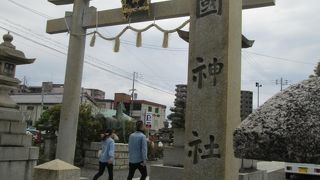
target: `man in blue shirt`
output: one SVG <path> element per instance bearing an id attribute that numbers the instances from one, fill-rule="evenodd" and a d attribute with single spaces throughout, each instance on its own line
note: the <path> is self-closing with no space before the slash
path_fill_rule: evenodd
<path id="1" fill-rule="evenodd" d="M 128 180 L 132 180 L 133 176 L 137 168 L 140 172 L 141 176 L 140 180 L 145 180 L 147 176 L 146 159 L 147 161 L 147 140 L 145 135 L 144 134 L 144 126 L 143 122 L 139 120 L 139 121 L 136 122 L 136 132 L 132 133 L 129 137 L 129 173 L 127 179 Z"/>
<path id="2" fill-rule="evenodd" d="M 98 173 L 94 176 L 93 180 L 97 180 L 100 176 L 102 176 L 105 170 L 105 167 L 107 167 L 109 176 L 109 180 L 113 180 L 113 166 L 115 163 L 114 152 L 115 148 L 115 144 L 113 139 L 111 138 L 112 134 L 112 130 L 107 130 L 106 133 L 102 134 L 101 133 L 102 143 L 101 141 L 102 149 L 99 158 L 99 169 Z"/>

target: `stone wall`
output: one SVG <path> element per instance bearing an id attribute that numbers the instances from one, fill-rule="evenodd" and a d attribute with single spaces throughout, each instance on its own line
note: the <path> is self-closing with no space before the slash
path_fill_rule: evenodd
<path id="1" fill-rule="evenodd" d="M 26 134 L 26 123 L 21 121 L 22 117 L 20 112 L 18 110 L 5 108 L 0 107 L 0 179 L 13 180 L 21 179 L 26 180 L 31 180 L 33 172 L 33 167 L 36 165 L 39 154 L 38 147 L 32 147 L 32 137 L 27 135 Z"/>
<path id="2" fill-rule="evenodd" d="M 120 169 L 127 169 L 128 167 L 129 162 L 128 157 L 128 144 L 119 143 L 115 143 L 115 164 L 114 168 L 115 170 Z M 99 142 L 93 142 L 89 145 L 91 146 L 86 150 L 85 155 L 85 167 L 88 168 L 98 169 L 99 167 L 98 151 L 101 149 L 101 143 Z"/>

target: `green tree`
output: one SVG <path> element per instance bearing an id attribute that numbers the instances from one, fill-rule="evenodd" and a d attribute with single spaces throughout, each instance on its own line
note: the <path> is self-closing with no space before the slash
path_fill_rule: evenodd
<path id="1" fill-rule="evenodd" d="M 100 114 L 93 116 L 92 111 L 92 107 L 88 104 L 82 104 L 79 110 L 79 114 L 77 134 L 77 140 L 75 158 L 75 164 L 81 166 L 84 162 L 85 150 L 88 145 L 92 142 L 96 142 L 100 141 L 100 134 L 104 132 L 109 128 L 114 130 L 119 137 L 119 142 L 128 142 L 128 138 L 131 133 L 134 132 L 134 128 L 135 124 L 133 121 L 124 120 L 122 119 L 118 120 L 114 118 L 106 118 Z M 47 130 L 47 132 L 54 133 L 59 131 L 59 123 L 60 119 L 61 105 L 55 105 L 47 110 L 41 114 L 41 116 L 39 120 L 36 124 L 37 129 Z M 123 124 L 125 128 L 125 133 L 123 133 Z M 123 137 L 122 135 L 126 135 Z"/>
<path id="2" fill-rule="evenodd" d="M 58 130 L 59 124 L 60 115 L 61 109 L 61 104 L 57 104 L 59 105 L 55 105 L 50 108 L 42 113 L 38 121 L 37 120 L 35 127 L 36 125 L 37 129 L 42 129 L 44 125 L 45 126 L 51 126 L 50 130 L 55 132 L 56 131 Z"/>
<path id="3" fill-rule="evenodd" d="M 106 128 L 105 122 L 100 118 L 95 118 L 92 114 L 92 106 L 85 104 L 81 104 L 79 111 L 79 116 L 77 134 L 76 154 L 75 157 L 75 164 L 82 165 L 85 152 L 84 151 L 86 145 L 93 141 L 100 141 L 100 135 Z M 59 125 L 60 119 L 61 105 L 55 105 L 46 111 L 42 113 L 40 118 L 36 125 L 37 129 L 42 129 L 52 133 L 59 132 Z"/>

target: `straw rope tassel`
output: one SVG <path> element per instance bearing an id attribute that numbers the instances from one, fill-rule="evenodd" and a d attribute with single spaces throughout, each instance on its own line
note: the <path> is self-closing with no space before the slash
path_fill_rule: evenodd
<path id="1" fill-rule="evenodd" d="M 114 47 L 114 52 L 119 52 L 120 44 L 120 38 L 118 37 L 116 37 Z"/>
<path id="2" fill-rule="evenodd" d="M 163 41 L 162 47 L 164 48 L 168 48 L 168 44 L 169 34 L 168 32 L 164 32 Z"/>
<path id="3" fill-rule="evenodd" d="M 96 33 L 94 33 L 91 39 L 90 44 L 91 47 L 94 47 L 96 39 Z"/>
<path id="4" fill-rule="evenodd" d="M 142 33 L 140 32 L 137 33 L 136 43 L 136 47 L 141 47 L 142 45 Z"/>

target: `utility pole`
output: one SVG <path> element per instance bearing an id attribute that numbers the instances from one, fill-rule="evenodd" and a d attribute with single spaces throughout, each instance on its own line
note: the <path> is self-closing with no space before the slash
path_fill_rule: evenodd
<path id="1" fill-rule="evenodd" d="M 276 81 L 276 85 L 280 84 L 280 91 L 284 90 L 283 89 L 283 85 L 288 85 L 288 80 L 283 80 L 282 76 L 280 79 L 280 83 L 278 79 Z"/>
<path id="2" fill-rule="evenodd" d="M 42 83 L 41 92 L 41 107 L 40 114 L 42 114 L 44 106 L 44 83 Z"/>
<path id="3" fill-rule="evenodd" d="M 263 85 L 258 82 L 256 82 L 256 86 L 258 91 L 257 92 L 257 107 L 259 107 L 259 88 L 262 87 L 262 86 Z"/>
<path id="4" fill-rule="evenodd" d="M 138 73 L 137 72 L 133 72 L 132 87 L 132 89 L 130 89 L 131 93 L 131 97 L 130 112 L 130 116 L 132 117 L 133 106 L 134 102 L 134 93 L 136 89 L 134 88 L 135 84 L 135 81 L 138 76 Z"/>

